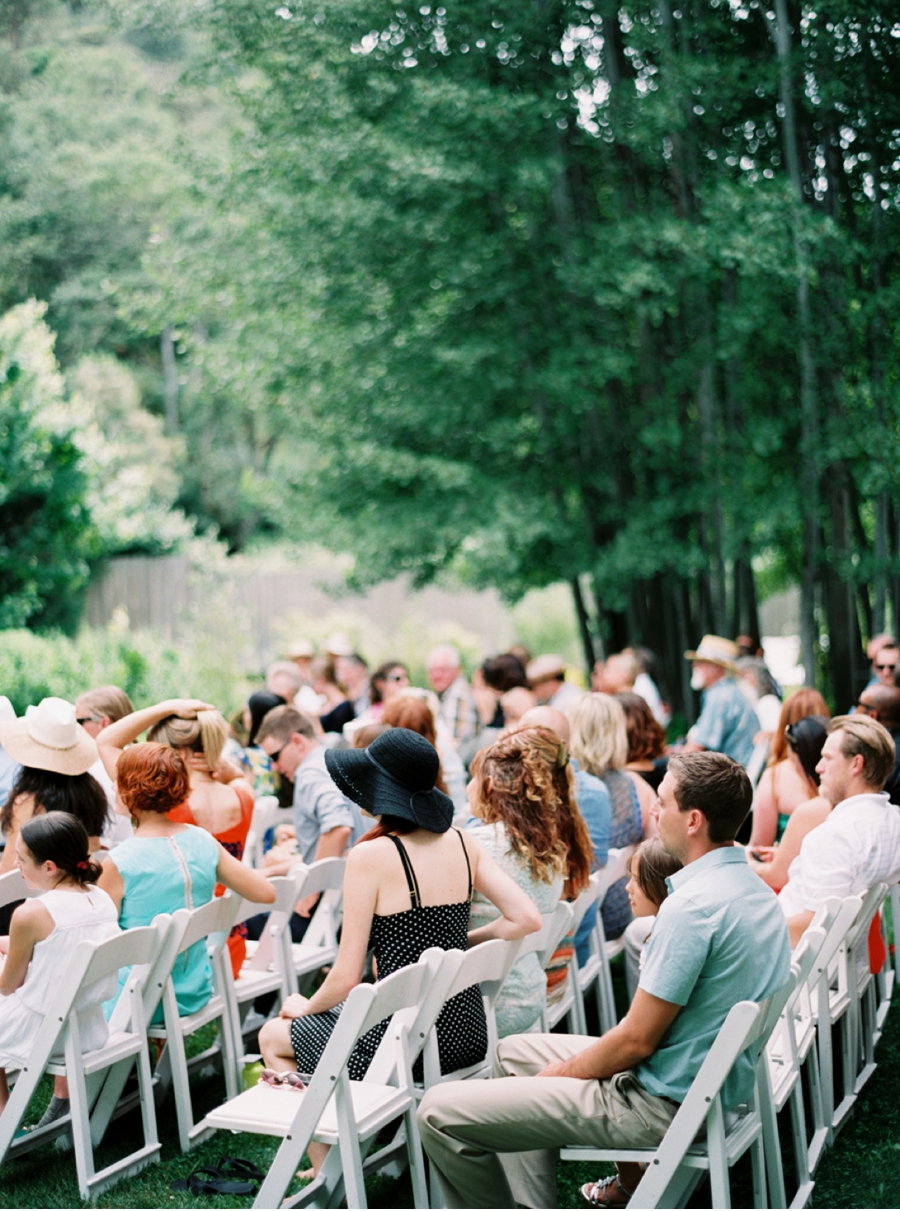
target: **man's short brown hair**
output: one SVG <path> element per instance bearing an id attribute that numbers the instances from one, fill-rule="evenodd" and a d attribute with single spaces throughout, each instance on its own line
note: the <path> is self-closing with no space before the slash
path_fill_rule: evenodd
<path id="1" fill-rule="evenodd" d="M 674 796 L 681 811 L 700 810 L 707 819 L 709 840 L 716 845 L 733 841 L 751 808 L 753 796 L 752 786 L 744 766 L 724 754 L 711 752 L 692 752 L 680 754 L 669 759 L 668 768 L 675 778 Z"/>
<path id="2" fill-rule="evenodd" d="M 270 737 L 283 744 L 287 744 L 292 735 L 296 733 L 308 739 L 314 739 L 316 735 L 314 723 L 310 717 L 292 706 L 284 705 L 273 708 L 265 715 L 257 733 L 256 742 L 259 746 L 264 739 Z"/>
<path id="3" fill-rule="evenodd" d="M 893 739 L 887 729 L 873 718 L 861 714 L 834 717 L 826 728 L 829 734 L 840 730 L 842 734 L 841 741 L 841 752 L 847 759 L 861 754 L 863 758 L 862 779 L 877 792 L 882 789 L 894 766 L 896 753 Z"/>

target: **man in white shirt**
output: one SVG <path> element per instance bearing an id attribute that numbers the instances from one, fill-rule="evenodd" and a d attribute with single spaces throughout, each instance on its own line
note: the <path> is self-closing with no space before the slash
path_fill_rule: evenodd
<path id="1" fill-rule="evenodd" d="M 829 897 L 843 898 L 868 891 L 877 882 L 895 883 L 900 879 L 900 808 L 892 805 L 882 788 L 894 765 L 895 747 L 889 732 L 876 720 L 860 715 L 840 716 L 831 721 L 817 771 L 820 777 L 820 794 L 835 805 L 830 816 L 804 838 L 799 854 L 790 865 L 789 880 L 777 899 L 788 921 L 792 947 L 797 943 L 819 907 Z"/>

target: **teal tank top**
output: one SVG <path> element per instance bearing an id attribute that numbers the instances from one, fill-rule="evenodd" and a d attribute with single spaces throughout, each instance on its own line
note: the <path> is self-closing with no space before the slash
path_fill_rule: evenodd
<path id="1" fill-rule="evenodd" d="M 160 913 L 174 914 L 178 909 L 199 907 L 213 898 L 220 849 L 211 835 L 199 827 L 186 825 L 183 831 L 169 837 L 149 838 L 133 837 L 116 847 L 107 860 L 113 862 L 121 874 L 125 888 L 119 919 L 122 930 L 147 925 Z M 212 994 L 211 974 L 205 944 L 202 939 L 177 958 L 172 975 L 179 1012 L 183 1015 L 195 1013 L 204 1007 Z M 128 973 L 120 973 L 119 994 L 124 986 Z M 107 1018 L 111 1012 L 113 1002 L 107 1006 Z M 161 1021 L 161 1011 L 153 1021 Z"/>

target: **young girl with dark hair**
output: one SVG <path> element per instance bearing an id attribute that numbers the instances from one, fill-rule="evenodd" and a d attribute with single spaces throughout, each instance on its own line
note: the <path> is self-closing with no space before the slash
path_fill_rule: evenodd
<path id="1" fill-rule="evenodd" d="M 659 839 L 654 838 L 640 843 L 629 860 L 627 868 L 630 876 L 626 888 L 635 918 L 646 919 L 655 918 L 663 902 L 669 894 L 666 880 L 682 868 L 682 861 L 668 853 Z M 626 1206 L 642 1175 L 645 1166 L 632 1162 L 617 1164 L 617 1172 L 614 1176 L 587 1183 L 581 1187 L 581 1195 L 591 1205 L 597 1207 Z M 648 940 L 651 926 L 643 942 Z"/>
<path id="2" fill-rule="evenodd" d="M 42 892 L 21 904 L 13 913 L 9 937 L 0 941 L 0 1113 L 8 1100 L 6 1069 L 23 1067 L 44 1020 L 44 1012 L 75 945 L 82 940 L 103 941 L 119 932 L 116 908 L 109 896 L 95 885 L 101 873 L 100 865 L 90 860 L 87 829 L 72 813 L 54 811 L 35 816 L 21 826 L 15 840 L 16 863 L 28 887 Z M 77 1005 L 84 1052 L 94 1050 L 107 1043 L 108 1030 L 101 1003 L 114 994 L 118 980 L 114 974 L 83 989 Z M 67 1090 L 58 1077 L 55 1095 L 42 1122 L 49 1122 L 68 1111 Z"/>

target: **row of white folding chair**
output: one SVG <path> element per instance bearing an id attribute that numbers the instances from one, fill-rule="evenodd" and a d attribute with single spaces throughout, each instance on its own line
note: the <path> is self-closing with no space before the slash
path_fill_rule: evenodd
<path id="1" fill-rule="evenodd" d="M 824 937 L 823 930 L 809 930 L 792 958 L 791 976 L 785 986 L 761 1003 L 741 1002 L 732 1008 L 659 1147 L 655 1149 L 605 1149 L 577 1146 L 561 1150 L 562 1160 L 589 1161 L 644 1161 L 648 1167 L 628 1206 L 639 1208 L 684 1206 L 704 1173 L 709 1172 L 712 1189 L 712 1207 L 730 1207 L 729 1168 L 751 1148 L 755 1207 L 784 1207 L 786 1203 L 776 1118 L 766 1060 L 763 1052 L 785 1006 L 800 981 L 806 981 Z M 725 1113 L 721 1098 L 723 1086 L 736 1061 L 749 1049 L 755 1068 L 755 1088 L 745 1113 Z M 705 1139 L 698 1139 L 705 1126 Z"/>
<path id="2" fill-rule="evenodd" d="M 828 1073 L 829 1082 L 826 1088 L 826 1113 L 833 1106 L 833 1128 L 838 1128 L 854 1106 L 860 1092 L 875 1070 L 874 1047 L 876 1026 L 875 1003 L 875 984 L 869 956 L 869 936 L 873 921 L 888 893 L 887 885 L 879 882 L 867 892 L 835 960 L 837 980 L 835 988 L 829 987 L 829 981 L 823 980 L 821 984 L 820 1014 L 827 995 L 831 1026 L 840 1023 L 843 1098 L 835 1108 L 830 1066 Z M 824 1034 L 824 1021 L 820 1018 L 820 1040 Z"/>
<path id="3" fill-rule="evenodd" d="M 0 1162 L 29 1150 L 71 1128 L 80 1197 L 91 1201 L 121 1178 L 132 1175 L 160 1157 L 143 1002 L 144 982 L 148 971 L 173 929 L 173 918 L 162 914 L 149 926 L 127 930 L 99 944 L 84 939 L 76 945 L 60 977 L 25 1067 L 17 1074 L 7 1107 L 0 1119 Z M 133 1067 L 137 1064 L 144 1143 L 97 1173 L 93 1151 L 100 1140 L 94 1137 L 91 1109 L 109 1072 Z M 112 1022 L 105 1046 L 83 1054 L 79 1021 L 75 1007 L 83 989 L 129 965 L 131 969 L 120 999 L 127 1011 L 120 1016 L 123 1026 Z M 71 1118 L 14 1138 L 44 1072 L 68 1078 Z"/>

